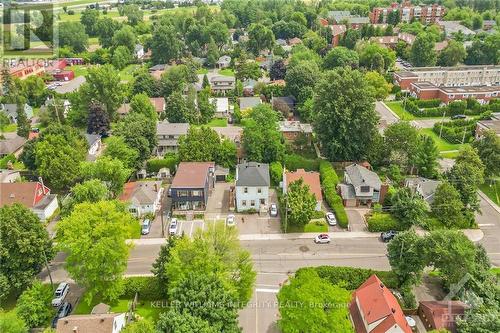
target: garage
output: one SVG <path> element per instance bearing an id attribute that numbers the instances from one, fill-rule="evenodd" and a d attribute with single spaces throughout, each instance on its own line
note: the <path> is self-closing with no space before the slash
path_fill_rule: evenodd
<path id="1" fill-rule="evenodd" d="M 228 168 L 224 168 L 220 166 L 216 166 L 215 171 L 214 173 L 216 182 L 226 182 L 226 180 L 229 174 L 229 170 Z"/>

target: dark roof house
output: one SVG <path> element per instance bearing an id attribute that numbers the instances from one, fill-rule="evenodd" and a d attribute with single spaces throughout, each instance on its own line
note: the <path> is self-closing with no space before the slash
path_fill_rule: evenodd
<path id="1" fill-rule="evenodd" d="M 270 186 L 269 165 L 264 163 L 252 162 L 248 162 L 237 165 L 237 169 L 236 182 L 236 186 Z"/>

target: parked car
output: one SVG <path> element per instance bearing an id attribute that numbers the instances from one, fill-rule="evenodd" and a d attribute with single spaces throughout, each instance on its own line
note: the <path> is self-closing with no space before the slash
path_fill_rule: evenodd
<path id="1" fill-rule="evenodd" d="M 330 243 L 330 238 L 328 234 L 319 234 L 321 235 L 316 236 L 314 240 L 315 243 L 318 244 L 323 244 Z"/>
<path id="2" fill-rule="evenodd" d="M 277 217 L 278 215 L 278 210 L 277 205 L 273 203 L 273 204 L 270 205 L 270 216 L 273 217 Z"/>
<path id="3" fill-rule="evenodd" d="M 52 321 L 52 328 L 56 328 L 58 320 L 67 316 L 71 313 L 72 309 L 72 307 L 71 303 L 67 302 L 64 302 L 59 308 L 55 316 Z"/>
<path id="4" fill-rule="evenodd" d="M 453 120 L 466 119 L 466 115 L 460 114 L 456 115 L 454 115 L 450 118 Z"/>
<path id="5" fill-rule="evenodd" d="M 52 301 L 52 306 L 57 307 L 59 307 L 63 302 L 65 298 L 69 291 L 69 284 L 65 282 L 61 282 L 58 286 L 55 292 L 54 293 L 54 297 Z"/>
<path id="6" fill-rule="evenodd" d="M 231 214 L 229 214 L 226 219 L 226 225 L 229 226 L 235 226 L 235 215 Z"/>
<path id="7" fill-rule="evenodd" d="M 390 231 L 382 232 L 381 235 L 381 240 L 384 242 L 388 242 L 394 238 L 397 234 L 397 231 L 393 230 L 388 230 Z"/>
<path id="8" fill-rule="evenodd" d="M 176 218 L 173 218 L 170 223 L 169 228 L 169 235 L 176 235 L 178 226 L 178 222 Z"/>
<path id="9" fill-rule="evenodd" d="M 331 212 L 329 212 L 325 215 L 327 223 L 331 226 L 335 226 L 337 223 L 335 215 Z"/>
<path id="10" fill-rule="evenodd" d="M 150 233 L 152 223 L 151 220 L 147 219 L 145 219 L 142 223 L 141 229 L 141 233 L 142 235 L 146 235 Z"/>

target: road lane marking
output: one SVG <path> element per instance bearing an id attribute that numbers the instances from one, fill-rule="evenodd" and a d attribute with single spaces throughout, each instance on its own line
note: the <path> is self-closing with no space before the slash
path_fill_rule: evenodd
<path id="1" fill-rule="evenodd" d="M 495 226 L 495 224 L 491 223 L 486 223 L 484 224 L 478 224 L 479 227 L 486 226 Z"/>
<path id="2" fill-rule="evenodd" d="M 279 291 L 279 289 L 272 288 L 274 289 L 268 288 L 257 288 L 256 287 L 255 292 L 268 293 L 278 293 Z"/>

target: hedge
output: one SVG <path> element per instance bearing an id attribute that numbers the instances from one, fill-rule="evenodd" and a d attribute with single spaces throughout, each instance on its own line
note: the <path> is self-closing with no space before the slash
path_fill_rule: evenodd
<path id="1" fill-rule="evenodd" d="M 13 154 L 9 154 L 0 159 L 0 169 L 7 169 L 9 163 L 8 162 L 14 163 L 16 162 L 16 158 Z"/>
<path id="2" fill-rule="evenodd" d="M 277 186 L 282 181 L 283 177 L 283 168 L 280 162 L 272 162 L 269 167 L 270 177 L 273 184 Z"/>
<path id="3" fill-rule="evenodd" d="M 330 162 L 325 161 L 321 161 L 319 165 L 321 181 L 322 186 L 325 199 L 328 204 L 333 210 L 336 216 L 339 225 L 343 228 L 348 228 L 348 220 L 347 215 L 345 211 L 341 197 L 336 193 L 336 187 L 339 181 L 338 177 Z"/>
<path id="4" fill-rule="evenodd" d="M 454 120 L 456 121 L 445 122 L 441 122 L 434 124 L 433 128 L 433 132 L 439 135 L 441 132 L 441 137 L 447 141 L 451 143 L 461 143 L 464 138 L 464 130 L 465 132 L 465 138 L 464 142 L 469 142 L 473 139 L 476 125 L 476 120 Z"/>
<path id="5" fill-rule="evenodd" d="M 368 229 L 371 232 L 382 232 L 390 230 L 401 230 L 401 226 L 398 222 L 393 216 L 388 213 L 377 213 L 375 212 L 367 219 Z"/>
<path id="6" fill-rule="evenodd" d="M 317 159 L 308 159 L 296 154 L 289 154 L 285 156 L 284 160 L 285 166 L 288 170 L 295 171 L 298 169 L 303 169 L 306 171 L 318 171 L 319 169 L 319 160 Z"/>
<path id="7" fill-rule="evenodd" d="M 439 107 L 441 103 L 441 100 L 439 99 L 430 99 L 428 100 L 417 100 L 416 103 L 419 108 L 432 108 Z"/>
<path id="8" fill-rule="evenodd" d="M 475 105 L 470 108 L 467 107 L 467 103 L 463 101 L 455 101 L 446 106 L 439 107 L 439 105 L 426 107 L 421 106 L 422 102 L 432 101 L 434 100 L 420 100 L 418 101 L 408 101 L 406 104 L 406 110 L 412 114 L 417 117 L 441 117 L 444 115 L 446 117 L 462 114 L 474 116 L 482 113 L 496 108 L 495 104 L 489 105 Z M 429 105 L 433 105 L 431 102 Z M 472 105 L 471 103 L 468 104 Z"/>
<path id="9" fill-rule="evenodd" d="M 156 300 L 163 299 L 166 294 L 166 286 L 162 287 L 156 277 L 128 277 L 124 278 L 123 285 L 123 294 L 119 297 L 123 297 L 132 299 L 135 295 L 137 293 L 142 300 Z"/>
<path id="10" fill-rule="evenodd" d="M 178 157 L 175 155 L 168 155 L 163 159 L 152 159 L 148 160 L 146 164 L 146 168 L 147 172 L 158 172 L 160 169 L 165 167 L 169 169 L 172 174 L 175 170 L 176 166 L 178 163 Z"/>
<path id="11" fill-rule="evenodd" d="M 368 269 L 337 266 L 320 266 L 316 267 L 308 267 L 297 269 L 296 275 L 302 274 L 302 272 L 310 270 L 315 270 L 322 279 L 324 279 L 333 284 L 338 285 L 349 290 L 354 290 L 360 287 L 371 275 L 376 274 L 385 285 L 389 288 L 396 288 L 399 286 L 397 276 L 391 271 L 379 271 Z"/>

